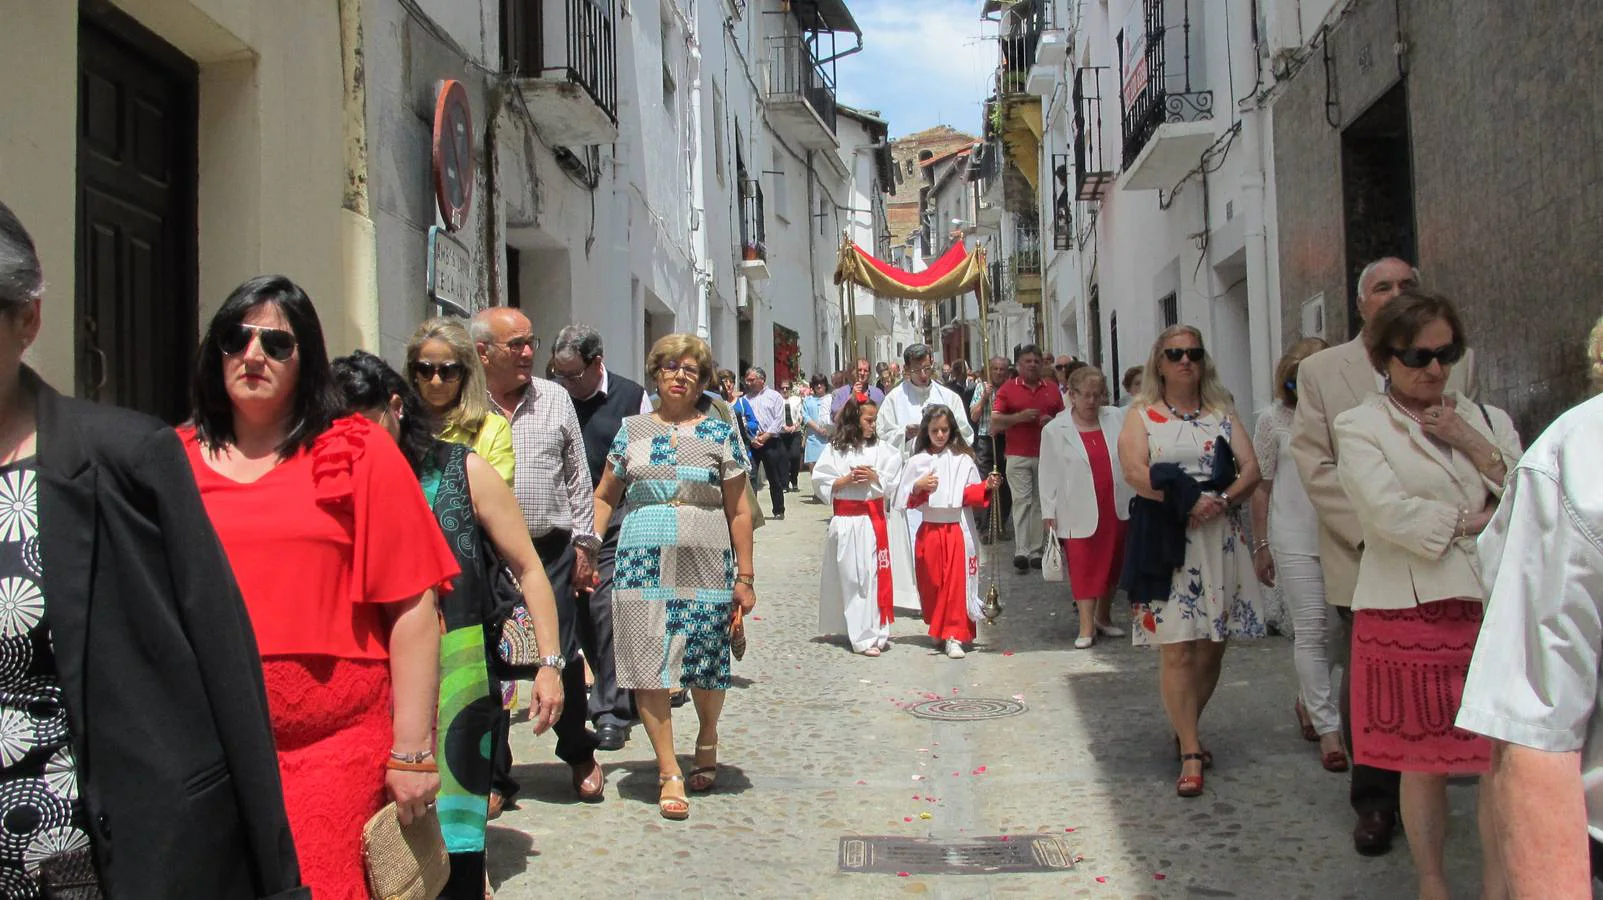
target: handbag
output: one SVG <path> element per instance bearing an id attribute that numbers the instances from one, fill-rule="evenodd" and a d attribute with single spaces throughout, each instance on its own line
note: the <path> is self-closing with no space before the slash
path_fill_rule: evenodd
<path id="1" fill-rule="evenodd" d="M 392 802 L 380 809 L 365 825 L 362 832 L 362 851 L 369 891 L 374 900 L 436 900 L 449 880 L 450 865 L 437 813 L 432 805 L 409 825 L 401 826 L 396 805 Z"/>
<path id="2" fill-rule="evenodd" d="M 503 680 L 522 680 L 534 677 L 539 667 L 539 650 L 535 637 L 533 618 L 526 606 L 519 583 L 481 530 L 480 548 L 486 569 L 486 582 L 491 605 L 486 622 L 488 635 L 496 649 L 490 660 L 492 674 Z"/>
<path id="3" fill-rule="evenodd" d="M 1043 553 L 1041 570 L 1044 581 L 1049 582 L 1063 582 L 1067 580 L 1066 565 L 1063 553 L 1062 543 L 1054 529 L 1048 529 Z"/>
<path id="4" fill-rule="evenodd" d="M 103 900 L 104 895 L 100 887 L 90 847 L 86 846 L 53 855 L 38 863 L 38 874 L 42 895 L 47 900 Z"/>

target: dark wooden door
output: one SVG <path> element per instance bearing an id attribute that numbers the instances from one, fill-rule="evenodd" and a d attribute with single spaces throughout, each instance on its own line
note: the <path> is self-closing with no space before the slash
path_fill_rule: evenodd
<path id="1" fill-rule="evenodd" d="M 195 211 L 196 157 L 196 82 L 194 65 L 126 16 L 85 3 L 79 43 L 76 390 L 81 397 L 142 410 L 174 423 L 187 416 L 189 371 L 198 316 Z"/>

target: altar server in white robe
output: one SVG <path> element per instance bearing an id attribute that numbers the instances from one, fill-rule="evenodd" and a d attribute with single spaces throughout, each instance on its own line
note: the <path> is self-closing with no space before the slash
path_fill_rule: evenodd
<path id="1" fill-rule="evenodd" d="M 935 368 L 930 347 L 924 344 L 913 344 L 904 351 L 904 381 L 885 394 L 877 425 L 880 440 L 898 449 L 904 460 L 911 455 L 925 411 L 929 406 L 942 405 L 954 410 L 964 409 L 964 405 L 958 394 L 933 380 Z M 894 508 L 889 512 L 889 524 L 892 568 L 897 605 L 908 608 L 917 606 L 917 591 L 913 563 L 913 539 L 917 532 L 920 519 L 919 511 Z M 966 415 L 956 416 L 959 430 L 966 444 L 973 445 L 973 431 Z"/>
<path id="2" fill-rule="evenodd" d="M 812 481 L 819 500 L 832 506 L 833 514 L 827 529 L 821 571 L 819 626 L 822 634 L 846 634 L 854 652 L 876 657 L 890 647 L 890 626 L 895 614 L 885 496 L 894 489 L 903 463 L 900 451 L 877 438 L 875 425 L 879 407 L 872 400 L 862 403 L 850 398 L 842 409 L 838 430 L 814 466 Z"/>

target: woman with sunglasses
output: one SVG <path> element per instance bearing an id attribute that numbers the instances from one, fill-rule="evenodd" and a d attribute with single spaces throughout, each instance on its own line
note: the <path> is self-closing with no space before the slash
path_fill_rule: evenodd
<path id="1" fill-rule="evenodd" d="M 490 407 L 483 364 L 468 330 L 462 320 L 437 316 L 421 323 L 407 345 L 406 371 L 428 411 L 441 428 L 437 437 L 444 442 L 466 445 L 493 467 L 510 486 L 513 482 L 515 460 L 510 423 Z"/>
<path id="2" fill-rule="evenodd" d="M 685 791 L 710 792 L 717 784 L 718 723 L 730 682 L 731 628 L 736 606 L 748 614 L 755 607 L 751 502 L 746 483 L 750 462 L 733 424 L 700 411 L 699 400 L 713 378 L 714 364 L 707 343 L 691 334 L 670 334 L 656 341 L 647 356 L 647 372 L 660 402 L 653 413 L 627 417 L 614 441 L 595 496 L 595 530 L 604 533 L 614 512 L 627 501 L 618 542 L 613 600 L 618 687 L 633 691 L 639 714 L 655 753 L 659 774 L 659 813 L 665 819 L 686 820 L 691 812 Z M 699 723 L 694 764 L 687 783 L 675 752 L 669 689 L 680 686 L 690 688 Z"/>
<path id="3" fill-rule="evenodd" d="M 498 473 L 466 446 L 435 438 L 432 421 L 417 393 L 387 363 L 372 354 L 360 351 L 333 361 L 334 374 L 350 408 L 382 426 L 398 444 L 420 482 L 463 572 L 440 596 L 441 686 L 436 740 L 441 782 L 438 805 L 451 871 L 441 900 L 479 900 L 490 896 L 485 865 L 485 841 L 494 764 L 486 750 L 501 717 L 501 683 L 487 663 L 497 649 L 486 641 L 500 613 L 490 580 L 496 575 L 485 563 L 504 561 L 519 586 L 534 631 L 536 649 L 558 647 L 558 622 L 554 596 L 515 497 Z M 543 734 L 559 718 L 565 701 L 560 671 L 542 666 L 534 678 L 532 717 L 534 734 Z M 497 557 L 486 557 L 486 545 L 494 548 Z"/>
<path id="4" fill-rule="evenodd" d="M 1261 600 L 1247 547 L 1247 526 L 1239 510 L 1259 481 L 1258 465 L 1250 438 L 1196 328 L 1180 324 L 1164 330 L 1155 341 L 1143 376 L 1143 387 L 1126 414 L 1118 442 L 1118 458 L 1127 484 L 1139 498 L 1164 504 L 1171 530 L 1185 522 L 1177 556 L 1152 560 L 1161 546 L 1142 535 L 1134 501 L 1122 585 L 1129 591 L 1135 618 L 1132 640 L 1136 646 L 1159 646 L 1160 696 L 1176 737 L 1182 771 L 1175 788 L 1181 797 L 1201 796 L 1204 770 L 1213 759 L 1200 740 L 1199 720 L 1217 685 L 1228 639 L 1262 637 L 1266 631 L 1259 609 Z M 1132 573 L 1162 572 L 1156 579 L 1132 579 Z"/>
<path id="5" fill-rule="evenodd" d="M 1320 744 L 1321 763 L 1328 772 L 1345 772 L 1350 767 L 1342 739 L 1339 695 L 1333 687 L 1332 674 L 1338 656 L 1327 651 L 1327 644 L 1340 639 L 1341 623 L 1336 611 L 1326 602 L 1323 571 L 1320 565 L 1317 514 L 1300 480 L 1290 449 L 1293 418 L 1298 401 L 1297 374 L 1302 361 L 1329 346 L 1320 338 L 1306 338 L 1295 343 L 1282 357 L 1275 368 L 1274 402 L 1258 416 L 1253 445 L 1260 464 L 1263 479 L 1251 499 L 1254 568 L 1261 584 L 1273 588 L 1278 583 L 1289 604 L 1294 628 L 1294 659 L 1299 685 L 1295 711 L 1303 739 Z"/>
<path id="6" fill-rule="evenodd" d="M 1409 288 L 1381 308 L 1367 324 L 1362 336 L 1371 365 L 1385 380 L 1385 390 L 1336 417 L 1337 475 L 1358 517 L 1364 539 L 1352 609 L 1351 710 L 1355 762 L 1401 772 L 1401 812 L 1423 899 L 1449 896 L 1443 856 L 1448 819 L 1446 786 L 1449 776 L 1486 773 L 1490 765 L 1490 742 L 1454 726 L 1481 622 L 1485 594 L 1475 539 L 1495 513 L 1510 469 L 1522 450 L 1510 416 L 1498 409 L 1474 403 L 1446 386 L 1452 367 L 1465 355 L 1465 331 L 1453 303 L 1441 296 Z M 1483 885 L 1503 885 L 1489 795 L 1484 783 L 1478 808 L 1483 855 Z"/>
<path id="7" fill-rule="evenodd" d="M 367 898 L 361 847 L 362 826 L 388 800 L 395 802 L 403 825 L 426 813 L 440 785 L 433 750 L 440 647 L 434 593 L 459 569 L 405 457 L 383 429 L 359 415 L 349 415 L 333 379 L 317 312 L 303 290 L 283 276 L 258 276 L 237 287 L 213 317 L 196 356 L 192 423 L 180 430 L 204 504 L 240 585 L 260 651 L 288 814 L 304 877 L 318 900 Z"/>

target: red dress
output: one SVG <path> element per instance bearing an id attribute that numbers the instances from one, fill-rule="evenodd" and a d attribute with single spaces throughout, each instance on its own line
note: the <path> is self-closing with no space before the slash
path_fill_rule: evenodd
<path id="1" fill-rule="evenodd" d="M 181 430 L 203 501 L 243 593 L 261 656 L 288 815 L 303 879 L 318 900 L 364 900 L 368 897 L 360 847 L 361 826 L 384 804 L 384 765 L 393 740 L 386 618 L 382 604 L 409 599 L 452 578 L 459 570 L 414 475 L 388 433 L 362 417 L 339 419 L 312 444 L 251 483 L 239 483 L 215 471 L 205 460 L 193 429 Z"/>
<path id="2" fill-rule="evenodd" d="M 1100 429 L 1079 431 L 1090 465 L 1098 512 L 1097 529 L 1090 537 L 1064 539 L 1063 544 L 1071 588 L 1076 598 L 1087 600 L 1101 598 L 1116 585 L 1122 569 L 1126 524 L 1118 515 L 1110 454 L 1104 434 Z"/>

